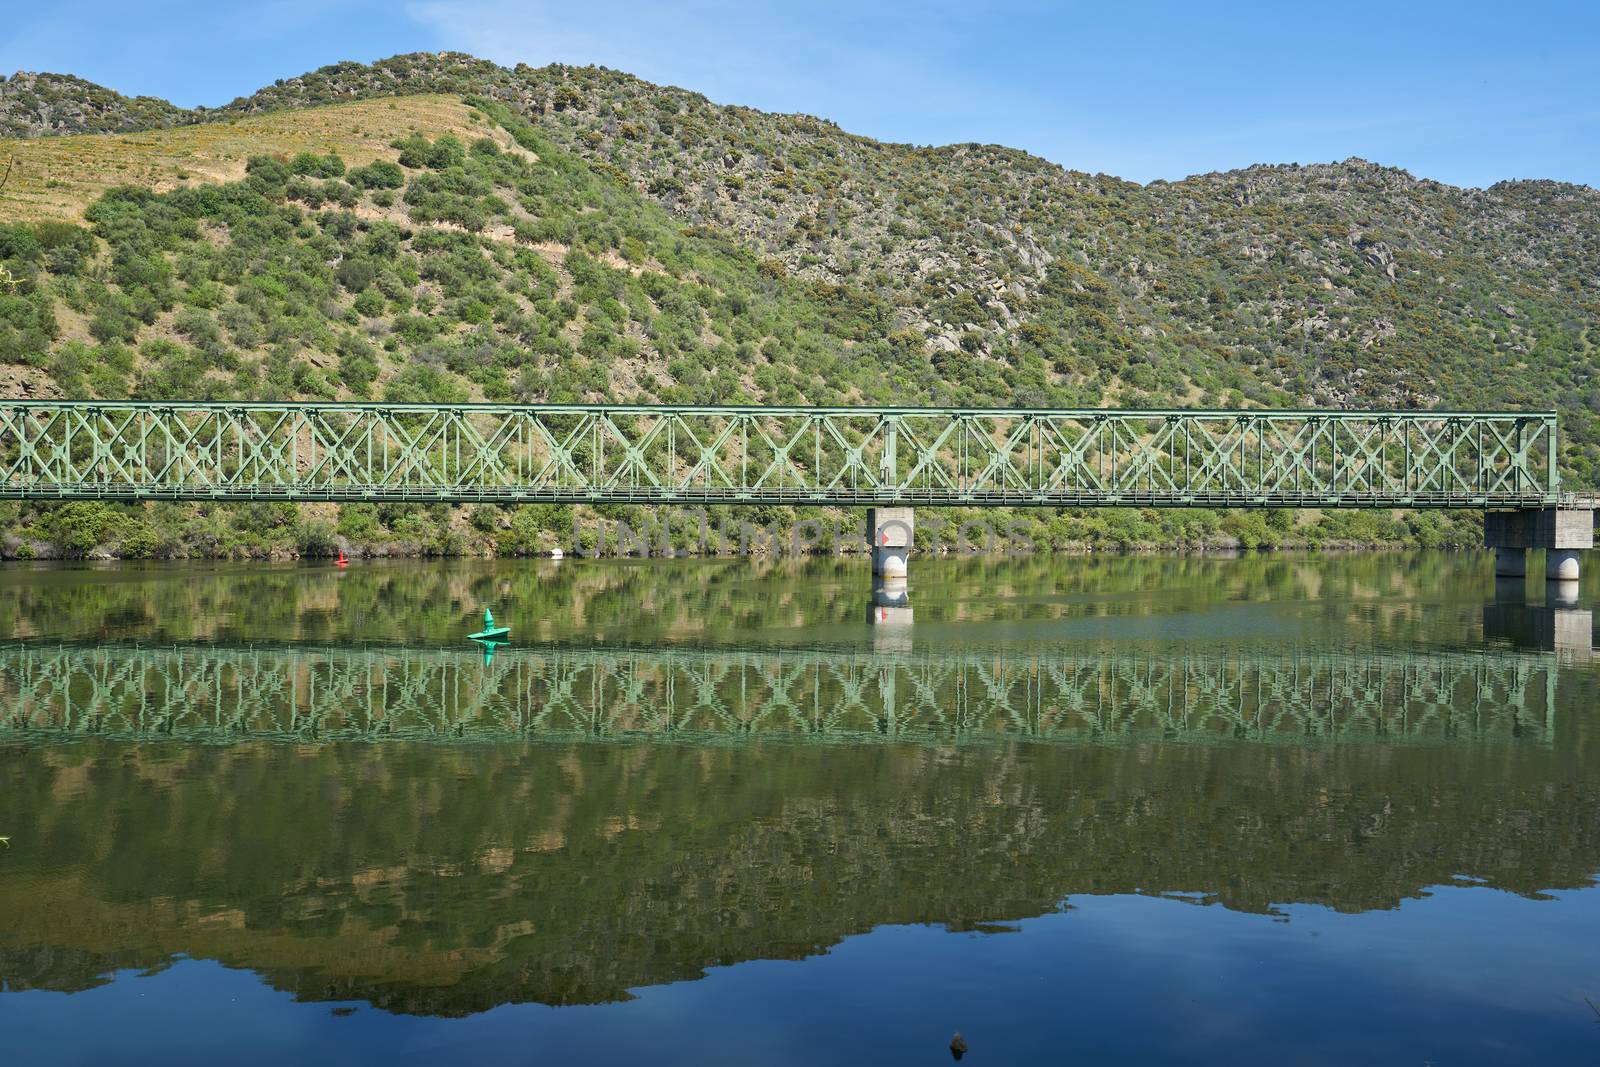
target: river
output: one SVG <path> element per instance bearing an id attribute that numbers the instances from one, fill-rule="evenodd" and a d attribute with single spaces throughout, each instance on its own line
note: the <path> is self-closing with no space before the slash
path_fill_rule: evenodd
<path id="1" fill-rule="evenodd" d="M 961 1031 L 972 1063 L 1588 1063 L 1600 1052 L 1600 892 L 1600 691 L 1589 610 L 1600 589 L 1497 582 L 1483 553 L 1377 555 L 915 560 L 909 584 L 873 587 L 861 562 L 529 561 L 299 565 L 10 566 L 0 572 L 0 873 L 0 1047 L 14 1063 L 228 1062 L 934 1063 Z M 488 607 L 513 640 L 488 654 L 466 640 Z"/>

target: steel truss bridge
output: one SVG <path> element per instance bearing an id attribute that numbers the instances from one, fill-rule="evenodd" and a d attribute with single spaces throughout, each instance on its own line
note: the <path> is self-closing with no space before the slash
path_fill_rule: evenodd
<path id="1" fill-rule="evenodd" d="M 1204 650 L 1173 654 L 1089 651 L 1070 654 L 702 650 L 675 648 L 507 648 L 488 664 L 472 649 L 71 645 L 0 643 L 0 741 L 54 741 L 95 735 L 224 743 L 248 739 L 315 741 L 683 738 L 700 741 L 759 737 L 868 740 L 1047 739 L 1089 741 L 1116 739 L 1419 742 L 1490 740 L 1549 743 L 1554 739 L 1558 657 L 1527 652 L 1442 653 Z"/>
<path id="2" fill-rule="evenodd" d="M 36 402 L 0 400 L 0 498 L 23 499 L 719 503 L 874 505 L 1466 507 L 1548 507 L 1559 502 L 1557 420 L 1554 412 L 1080 410 L 466 405 L 291 403 Z"/>

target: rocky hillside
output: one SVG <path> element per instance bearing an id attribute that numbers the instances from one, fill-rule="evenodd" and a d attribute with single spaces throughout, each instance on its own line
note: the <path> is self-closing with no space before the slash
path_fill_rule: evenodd
<path id="1" fill-rule="evenodd" d="M 1149 366 L 1242 362 L 1270 391 L 1317 403 L 1465 404 L 1507 401 L 1538 403 L 1578 391 L 1600 400 L 1584 368 L 1600 298 L 1600 192 L 1549 182 L 1505 183 L 1484 191 L 1458 189 L 1357 160 L 1328 165 L 1263 167 L 1142 187 L 1105 176 L 1072 172 L 1018 151 L 976 144 L 926 150 L 855 137 L 822 120 L 713 105 L 697 93 L 657 86 L 606 68 L 505 68 L 461 54 L 421 54 L 364 65 L 347 62 L 279 83 L 212 111 L 182 113 L 186 122 L 380 96 L 432 92 L 481 94 L 503 100 L 561 146 L 669 209 L 681 222 L 736 238 L 794 276 L 863 288 L 895 305 L 895 330 L 910 331 L 934 354 L 1013 362 L 1037 355 L 1055 371 L 1104 377 L 1096 402 L 1172 399 L 1179 382 Z M 50 131 L 105 128 L 56 122 Z M 1515 373 L 1522 363 L 1539 364 L 1532 377 Z"/>
<path id="2" fill-rule="evenodd" d="M 146 96 L 132 98 L 74 76 L 48 73 L 20 72 L 0 81 L 0 137 L 30 137 L 78 133 L 126 132 L 164 127 L 195 120 L 200 113 L 180 108 L 166 101 Z"/>
<path id="3" fill-rule="evenodd" d="M 1463 190 L 1355 159 L 1336 164 L 1265 166 L 1147 186 L 1067 170 L 1017 150 L 975 144 L 926 149 L 851 136 L 825 120 L 713 105 L 702 96 L 600 68 L 502 68 L 465 55 L 405 55 L 370 66 L 342 64 L 290 79 L 221 108 L 219 114 L 254 113 L 377 94 L 469 90 L 503 98 L 561 145 L 662 204 L 685 223 L 730 233 L 797 276 L 865 288 L 894 302 L 898 328 L 914 330 L 930 351 L 1013 362 L 1036 353 L 1056 370 L 1106 375 L 1097 403 L 1172 399 L 1177 382 L 1149 366 L 1242 363 L 1269 388 L 1306 402 L 1391 405 L 1549 404 L 1565 393 L 1600 400 L 1586 367 L 1600 310 L 1600 191 L 1552 182 L 1506 182 L 1485 190 Z"/>
<path id="4" fill-rule="evenodd" d="M 1367 162 L 1265 166 L 1144 186 L 1069 170 L 1019 151 L 981 144 L 922 148 L 855 137 L 820 119 L 726 106 L 603 68 L 511 68 L 445 53 L 323 68 L 212 110 L 186 111 L 53 75 L 15 75 L 0 98 L 0 250 L 0 389 L 37 395 L 370 396 L 615 400 L 1163 405 L 1559 406 L 1565 419 L 1564 467 L 1575 484 L 1600 485 L 1600 383 L 1593 379 L 1600 310 L 1600 191 L 1552 182 L 1506 182 L 1484 190 L 1458 189 Z M 37 138 L 119 129 L 153 130 L 136 136 Z"/>

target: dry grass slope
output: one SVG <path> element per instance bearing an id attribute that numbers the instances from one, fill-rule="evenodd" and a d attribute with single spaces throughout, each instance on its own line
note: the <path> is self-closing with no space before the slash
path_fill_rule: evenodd
<path id="1" fill-rule="evenodd" d="M 466 140 L 489 135 L 510 143 L 457 97 L 436 95 L 362 101 L 245 117 L 228 121 L 131 134 L 80 135 L 0 142 L 0 177 L 11 171 L 0 194 L 0 221 L 82 220 L 85 209 L 110 187 L 127 184 L 165 191 L 181 186 L 238 180 L 244 176 L 247 159 L 253 155 L 290 156 L 298 152 L 337 153 L 352 167 L 397 157 L 389 142 L 418 130 L 431 138 L 448 133 Z"/>

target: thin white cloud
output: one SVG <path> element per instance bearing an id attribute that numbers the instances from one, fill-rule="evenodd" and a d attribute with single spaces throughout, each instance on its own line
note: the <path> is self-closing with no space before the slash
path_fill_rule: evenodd
<path id="1" fill-rule="evenodd" d="M 953 76 L 971 9 L 955 3 L 930 2 L 895 8 L 841 2 L 769 6 L 713 0 L 673 5 L 597 0 L 584 6 L 508 0 L 418 0 L 407 5 L 407 16 L 428 29 L 442 46 L 466 51 L 500 62 L 599 64 L 698 91 L 720 102 L 815 114 L 847 123 L 854 117 L 876 127 L 858 131 L 891 136 L 871 116 L 905 112 L 905 101 L 915 101 L 919 112 L 962 119 L 991 113 L 998 103 L 1018 104 L 1019 92 Z"/>
<path id="2" fill-rule="evenodd" d="M 717 102 L 820 115 L 858 134 L 912 143 L 996 142 L 1028 150 L 1071 167 L 1147 181 L 1264 162 L 1332 160 L 1357 155 L 1410 168 L 1421 175 L 1483 184 L 1517 168 L 1462 141 L 1494 128 L 1506 144 L 1536 140 L 1537 117 L 1485 114 L 1481 99 L 1410 93 L 1398 82 L 1387 96 L 1259 91 L 1286 72 L 1287 55 L 1231 39 L 1213 24 L 1207 42 L 1182 41 L 1181 20 L 1157 20 L 1147 27 L 1153 38 L 1134 48 L 1122 37 L 1138 20 L 1062 20 L 1059 7 L 1018 2 L 990 5 L 931 0 L 908 4 L 831 0 L 800 4 L 696 0 L 676 4 L 597 0 L 581 5 L 535 0 L 411 0 L 405 13 L 440 45 L 503 62 L 597 64 L 703 93 Z M 1440 174 L 1429 159 L 1482 160 L 1481 166 Z M 1192 45 L 1196 51 L 1181 61 L 1172 52 Z M 1194 68 L 1172 80 L 1172 65 Z"/>
<path id="3" fill-rule="evenodd" d="M 1427 177 L 1477 185 L 1520 174 L 1595 181 L 1595 29 L 1573 24 L 1560 34 L 1529 21 L 1501 26 L 1492 40 L 1469 20 L 1432 19 L 1417 11 L 1388 13 L 1387 33 L 1374 35 L 1347 12 L 1302 12 L 1267 21 L 1173 4 L 1144 7 L 1020 0 L 809 0 L 805 4 L 775 0 L 562 0 L 271 0 L 249 7 L 181 0 L 122 6 L 110 0 L 58 0 L 13 12 L 0 33 L 0 75 L 19 68 L 74 73 L 125 92 L 163 95 L 180 104 L 219 104 L 268 82 L 342 59 L 370 60 L 395 52 L 451 48 L 501 62 L 600 64 L 703 93 L 717 102 L 816 114 L 858 134 L 919 144 L 976 141 L 1012 145 L 1072 167 L 1144 181 L 1264 162 L 1307 162 L 1359 155 Z"/>

